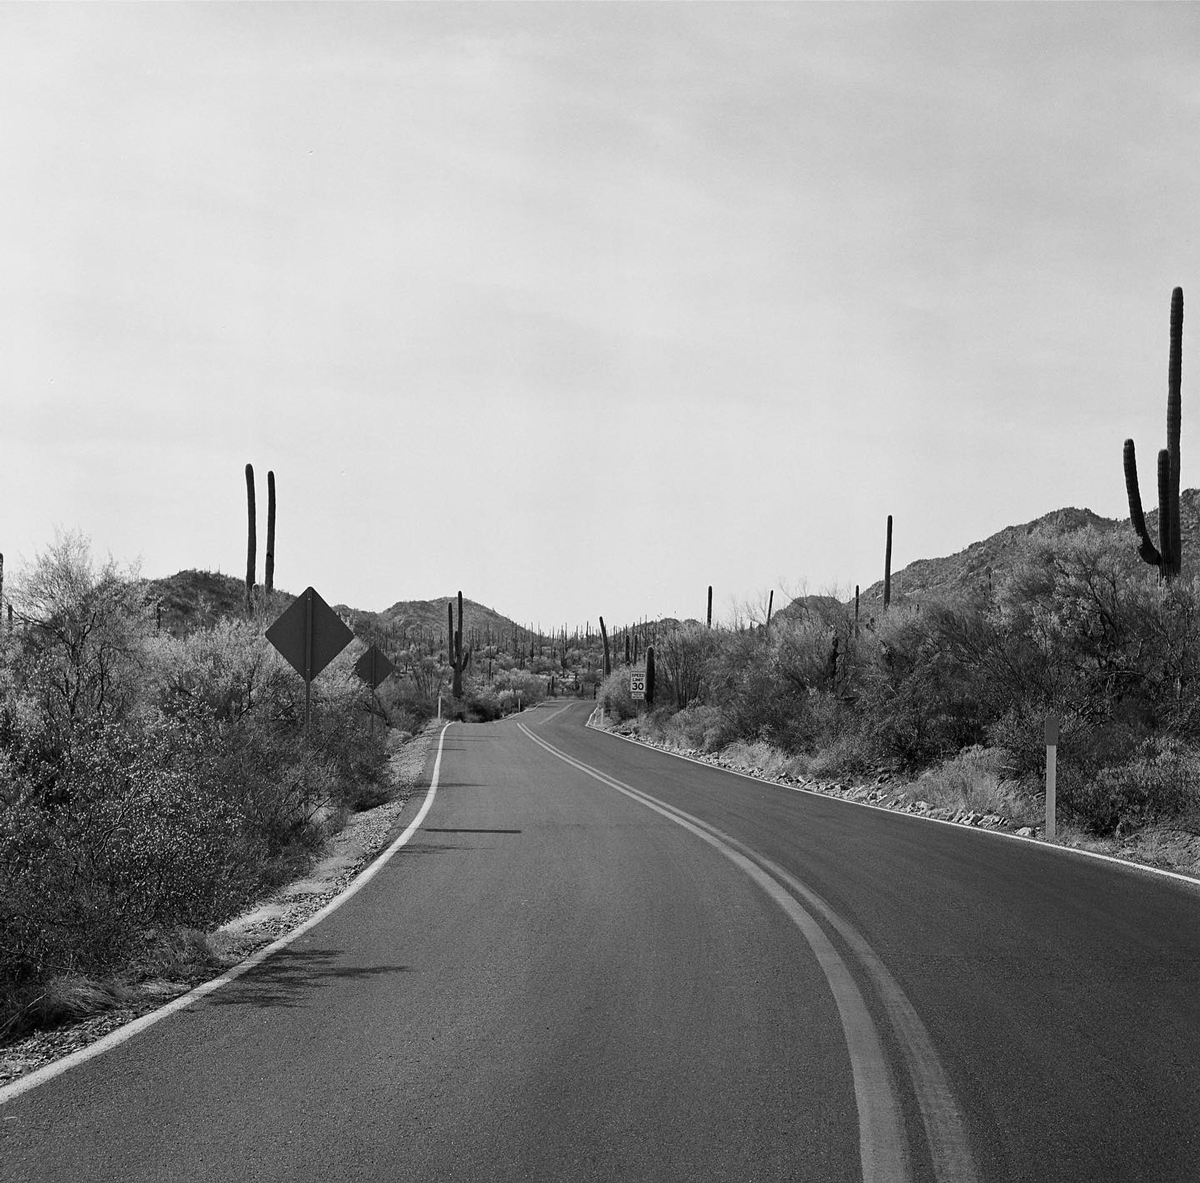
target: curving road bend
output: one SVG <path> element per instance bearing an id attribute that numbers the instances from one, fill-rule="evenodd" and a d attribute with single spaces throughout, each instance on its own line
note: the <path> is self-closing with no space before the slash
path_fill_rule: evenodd
<path id="1" fill-rule="evenodd" d="M 447 729 L 437 794 L 420 830 L 354 898 L 262 965 L 108 1052 L 0 1105 L 0 1180 L 867 1180 L 1199 1180 L 1200 1169 L 1200 888 L 1035 846 L 760 784 L 584 728 L 591 703 L 550 704 L 501 723 Z"/>

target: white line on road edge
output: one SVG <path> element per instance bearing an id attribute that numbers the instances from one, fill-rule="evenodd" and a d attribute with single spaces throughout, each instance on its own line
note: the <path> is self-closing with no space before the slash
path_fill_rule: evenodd
<path id="1" fill-rule="evenodd" d="M 1111 863 L 1132 873 L 1142 873 L 1166 878 L 1200 889 L 1200 878 L 1098 852 L 997 829 L 970 826 L 954 821 L 896 809 L 826 793 L 800 785 L 787 784 L 716 764 L 651 744 L 593 725 L 590 719 L 584 725 L 597 733 L 632 744 L 638 748 L 692 763 L 711 770 L 748 780 L 756 784 L 786 791 L 806 794 L 822 800 L 871 810 L 915 821 L 952 827 L 958 831 L 988 836 L 999 839 L 1023 843 L 1043 850 L 1099 860 Z"/>
<path id="2" fill-rule="evenodd" d="M 367 884 L 396 852 L 408 842 L 423 822 L 436 796 L 445 734 L 452 723 L 448 722 L 441 730 L 430 787 L 416 816 L 399 837 L 380 855 L 351 881 L 344 891 L 290 932 L 256 952 L 218 977 L 198 986 L 154 1011 L 116 1029 L 94 1043 L 0 1088 L 0 1104 L 16 1098 L 74 1067 L 123 1043 L 151 1026 L 238 978 L 276 952 L 284 948 L 339 908 Z"/>
<path id="3" fill-rule="evenodd" d="M 849 1052 L 859 1115 L 859 1142 L 864 1183 L 911 1179 L 902 1119 L 879 1036 L 854 979 L 813 915 L 786 888 L 803 897 L 844 938 L 862 962 L 880 993 L 897 1035 L 922 1113 L 935 1176 L 939 1183 L 970 1183 L 977 1177 L 957 1106 L 928 1033 L 905 994 L 864 939 L 817 895 L 779 866 L 713 826 L 566 754 L 519 724 L 530 739 L 561 760 L 682 826 L 723 853 L 775 900 L 804 935 L 825 974 L 840 1015 Z"/>

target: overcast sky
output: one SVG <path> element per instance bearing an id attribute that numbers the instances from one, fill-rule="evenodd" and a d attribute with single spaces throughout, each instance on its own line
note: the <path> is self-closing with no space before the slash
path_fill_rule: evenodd
<path id="1" fill-rule="evenodd" d="M 895 515 L 894 571 L 1068 504 L 1126 517 L 1121 441 L 1135 436 L 1153 505 L 1152 456 L 1163 445 L 1170 290 L 1200 302 L 1200 7 L 1189 5 L 572 4 L 0 6 L 0 417 L 0 544 L 10 573 L 65 530 L 82 529 L 95 550 L 157 577 L 188 567 L 245 573 L 245 462 L 258 473 L 260 580 L 268 468 L 279 484 L 276 584 L 367 610 L 461 591 L 518 620 L 552 625 L 703 613 L 710 583 L 719 617 L 772 589 L 851 592 L 882 577 L 886 515 Z M 1184 338 L 1183 486 L 1200 486 L 1200 303 L 1188 303 Z"/>

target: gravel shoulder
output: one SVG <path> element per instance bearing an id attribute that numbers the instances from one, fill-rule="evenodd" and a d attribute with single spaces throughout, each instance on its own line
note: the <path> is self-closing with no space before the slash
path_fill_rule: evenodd
<path id="1" fill-rule="evenodd" d="M 154 1010 L 196 986 L 219 975 L 304 922 L 345 889 L 357 874 L 401 832 L 419 805 L 418 793 L 424 786 L 428 757 L 436 742 L 439 725 L 431 722 L 417 736 L 398 744 L 388 763 L 393 795 L 387 803 L 351 816 L 344 828 L 328 840 L 326 852 L 303 878 L 293 881 L 223 925 L 203 935 L 209 955 L 203 972 L 189 974 L 187 981 L 152 981 L 120 991 L 112 1006 L 80 1022 L 38 1032 L 0 1048 L 0 1087 L 93 1043 L 119 1027 Z"/>

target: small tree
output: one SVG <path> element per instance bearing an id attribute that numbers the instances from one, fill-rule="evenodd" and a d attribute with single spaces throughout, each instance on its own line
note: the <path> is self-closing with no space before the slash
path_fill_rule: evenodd
<path id="1" fill-rule="evenodd" d="M 153 614 L 131 572 L 122 576 L 111 558 L 97 570 L 92 562 L 88 540 L 78 532 L 57 535 L 55 543 L 36 557 L 14 586 L 18 618 L 26 625 L 17 659 L 29 689 L 36 695 L 60 740 L 66 742 L 81 723 L 119 718 L 130 708 L 137 694 L 145 641 L 153 631 Z"/>

